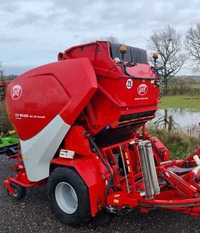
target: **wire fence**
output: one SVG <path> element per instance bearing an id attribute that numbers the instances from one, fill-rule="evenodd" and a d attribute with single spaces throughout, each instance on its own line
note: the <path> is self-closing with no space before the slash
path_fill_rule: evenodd
<path id="1" fill-rule="evenodd" d="M 154 121 L 150 124 L 152 128 L 153 127 L 159 129 L 165 129 L 169 132 L 179 133 L 183 133 L 191 137 L 193 137 L 200 138 L 200 123 L 198 124 L 192 125 L 189 127 L 185 127 L 181 126 L 178 122 L 175 121 L 172 115 L 169 115 L 167 110 L 165 110 L 163 114 L 158 115 Z"/>

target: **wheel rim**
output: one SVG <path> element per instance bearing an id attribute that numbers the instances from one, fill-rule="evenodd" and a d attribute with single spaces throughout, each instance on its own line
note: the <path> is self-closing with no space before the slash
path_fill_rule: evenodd
<path id="1" fill-rule="evenodd" d="M 78 205 L 78 198 L 76 192 L 72 186 L 69 183 L 65 182 L 61 182 L 59 183 L 58 183 L 55 189 L 55 198 L 57 203 L 61 210 L 68 214 L 72 214 L 77 211 Z"/>

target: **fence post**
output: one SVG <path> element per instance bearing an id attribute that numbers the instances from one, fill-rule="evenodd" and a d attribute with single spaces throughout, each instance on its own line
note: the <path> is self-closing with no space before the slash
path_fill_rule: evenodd
<path id="1" fill-rule="evenodd" d="M 166 108 L 164 111 L 164 124 L 165 130 L 167 128 L 168 116 L 168 112 Z"/>
<path id="2" fill-rule="evenodd" d="M 173 124 L 173 120 L 172 116 L 169 116 L 169 120 L 168 131 L 170 132 L 172 130 Z"/>

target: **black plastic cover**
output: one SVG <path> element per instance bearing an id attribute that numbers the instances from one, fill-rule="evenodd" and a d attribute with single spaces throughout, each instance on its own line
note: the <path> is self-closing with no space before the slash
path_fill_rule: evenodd
<path id="1" fill-rule="evenodd" d="M 147 54 L 146 50 L 129 46 L 127 51 L 124 55 L 124 61 L 127 62 L 143 64 L 148 64 Z M 117 57 L 121 60 L 122 60 L 122 55 L 119 50 L 121 44 L 111 43 L 111 55 L 113 59 Z"/>

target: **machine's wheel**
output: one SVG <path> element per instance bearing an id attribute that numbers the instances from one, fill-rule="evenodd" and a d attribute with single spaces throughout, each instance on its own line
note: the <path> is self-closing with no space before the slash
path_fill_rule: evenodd
<path id="1" fill-rule="evenodd" d="M 87 187 L 79 175 L 72 169 L 61 167 L 63 168 L 56 168 L 52 173 L 49 178 L 48 185 L 48 194 L 51 202 L 51 206 L 53 211 L 58 219 L 62 222 L 66 224 L 78 225 L 84 222 L 89 221 L 91 217 L 90 214 L 89 196 Z"/>
<path id="2" fill-rule="evenodd" d="M 17 184 L 13 183 L 11 185 L 12 189 L 13 187 L 14 192 L 12 193 L 8 192 L 8 195 L 11 197 L 16 200 L 22 200 L 26 195 L 26 189 L 23 187 Z"/>

